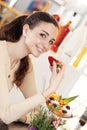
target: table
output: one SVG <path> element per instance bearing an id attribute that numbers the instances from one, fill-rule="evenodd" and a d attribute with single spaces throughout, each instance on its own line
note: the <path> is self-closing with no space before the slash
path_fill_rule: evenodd
<path id="1" fill-rule="evenodd" d="M 29 125 L 18 122 L 17 123 L 15 122 L 8 125 L 4 124 L 5 123 L 0 122 L 0 130 L 28 130 L 28 126 Z"/>

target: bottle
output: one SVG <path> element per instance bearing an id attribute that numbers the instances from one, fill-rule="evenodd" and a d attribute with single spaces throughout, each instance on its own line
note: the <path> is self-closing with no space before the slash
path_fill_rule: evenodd
<path id="1" fill-rule="evenodd" d="M 81 52 L 77 57 L 73 64 L 74 67 L 78 67 L 79 64 L 84 55 L 85 55 L 87 51 L 87 47 L 85 46 L 84 46 L 81 51 Z"/>
<path id="2" fill-rule="evenodd" d="M 80 21 L 82 16 L 78 13 L 76 12 L 74 12 L 72 18 L 71 19 L 72 23 L 71 26 L 72 30 L 76 29 L 79 24 Z"/>
<path id="3" fill-rule="evenodd" d="M 70 31 L 70 24 L 73 22 L 69 21 L 66 25 L 61 25 L 59 29 L 59 30 L 55 43 L 51 46 L 51 50 L 54 52 L 57 52 L 58 48 L 66 36 Z"/>
<path id="4" fill-rule="evenodd" d="M 86 108 L 83 114 L 80 118 L 79 122 L 80 126 L 84 127 L 83 126 L 87 123 L 87 108 Z"/>
<path id="5" fill-rule="evenodd" d="M 86 107 L 84 112 L 80 118 L 75 128 L 75 130 L 82 130 L 82 127 L 87 128 L 87 127 L 84 127 L 87 122 L 87 107 Z M 86 130 L 85 128 L 84 130 Z"/>

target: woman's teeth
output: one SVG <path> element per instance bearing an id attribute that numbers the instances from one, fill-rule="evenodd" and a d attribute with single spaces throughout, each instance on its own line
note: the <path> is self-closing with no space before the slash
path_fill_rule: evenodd
<path id="1" fill-rule="evenodd" d="M 42 54 L 43 51 L 44 50 L 38 47 L 39 52 L 41 52 Z"/>

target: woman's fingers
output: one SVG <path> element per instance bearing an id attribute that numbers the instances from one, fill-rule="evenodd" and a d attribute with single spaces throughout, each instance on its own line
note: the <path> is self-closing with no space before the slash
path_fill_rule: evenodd
<path id="1" fill-rule="evenodd" d="M 43 95 L 46 97 L 53 93 L 54 91 L 55 93 L 58 88 L 60 83 L 64 77 L 65 69 L 65 65 L 62 64 L 62 68 L 58 71 L 60 72 L 57 72 L 57 67 L 55 62 L 54 61 L 52 68 L 51 66 L 52 74 L 50 78 L 49 85 L 50 86 L 46 89 L 47 90 L 43 92 Z"/>
<path id="2" fill-rule="evenodd" d="M 53 87 L 56 91 L 60 83 L 64 77 L 65 71 L 65 65 L 62 65 L 62 67 L 57 73 L 57 69 L 55 63 L 54 64 L 51 78 L 50 81 L 51 79 L 50 85 L 52 89 Z"/>
<path id="3" fill-rule="evenodd" d="M 55 62 L 53 62 L 52 72 L 55 74 L 57 70 L 57 67 Z"/>
<path id="4" fill-rule="evenodd" d="M 62 70 L 63 64 L 61 62 L 57 64 L 58 63 L 53 62 L 53 66 L 51 68 L 52 73 L 55 73 L 53 74 L 58 73 Z"/>

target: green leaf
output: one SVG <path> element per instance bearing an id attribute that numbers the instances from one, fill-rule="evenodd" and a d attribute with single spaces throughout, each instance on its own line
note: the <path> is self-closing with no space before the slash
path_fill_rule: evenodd
<path id="1" fill-rule="evenodd" d="M 72 101 L 76 99 L 78 96 L 74 96 L 72 97 L 61 99 L 63 100 L 65 104 L 67 104 Z"/>

